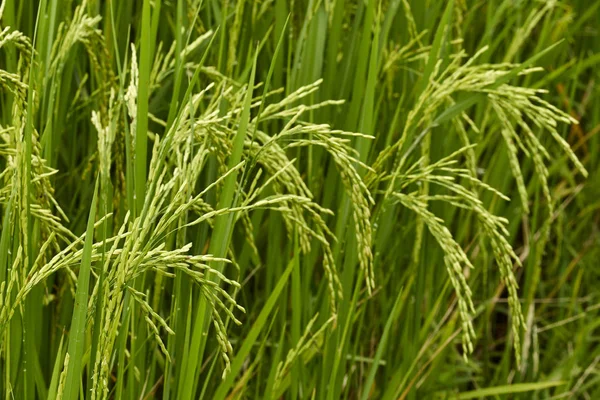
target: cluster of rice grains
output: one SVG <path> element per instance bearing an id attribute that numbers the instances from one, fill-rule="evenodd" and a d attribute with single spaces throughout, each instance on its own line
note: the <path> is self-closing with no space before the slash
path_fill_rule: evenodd
<path id="1" fill-rule="evenodd" d="M 158 313 L 166 294 L 164 280 L 185 274 L 198 287 L 214 328 L 226 375 L 233 350 L 227 336 L 229 320 L 240 325 L 239 315 L 245 311 L 236 294 L 244 277 L 239 275 L 231 237 L 234 226 L 241 225 L 245 239 L 256 258 L 260 258 L 250 214 L 259 209 L 279 212 L 289 237 L 305 255 L 317 244 L 328 289 L 330 319 L 314 334 L 309 333 L 317 317 L 311 320 L 297 345 L 277 367 L 274 394 L 294 362 L 335 323 L 336 309 L 342 290 L 333 249 L 336 239 L 327 221 L 337 213 L 318 204 L 292 154 L 296 148 L 321 148 L 332 159 L 348 196 L 356 244 L 357 259 L 368 294 L 376 288 L 377 278 L 373 257 L 374 222 L 385 208 L 397 204 L 420 219 L 444 252 L 444 263 L 456 294 L 462 325 L 464 357 L 473 351 L 475 306 L 464 269 L 474 266 L 445 223 L 428 205 L 438 201 L 473 213 L 479 224 L 480 231 L 491 247 L 509 298 L 516 358 L 521 356 L 519 337 L 524 324 L 513 266 L 521 263 L 508 241 L 507 220 L 489 212 L 480 197 L 488 191 L 505 200 L 509 199 L 482 181 L 477 172 L 476 144 L 470 141 L 467 128 L 481 136 L 499 134 L 504 141 L 524 214 L 529 212 L 527 191 L 520 166 L 519 153 L 532 158 L 551 218 L 553 205 L 545 160 L 551 157 L 538 138 L 538 132 L 548 132 L 584 175 L 586 171 L 556 129 L 558 123 L 576 123 L 571 117 L 540 98 L 543 91 L 509 85 L 509 78 L 538 71 L 518 64 L 477 64 L 483 50 L 469 59 L 462 50 L 453 55 L 447 66 L 437 63 L 423 91 L 408 116 L 399 139 L 378 153 L 371 165 L 362 161 L 352 145 L 357 137 L 372 140 L 372 136 L 333 129 L 330 125 L 307 122 L 307 115 L 318 109 L 340 105 L 341 101 L 326 101 L 308 106 L 302 103 L 319 90 L 320 80 L 284 95 L 279 88 L 254 97 L 255 84 L 241 85 L 209 66 L 189 61 L 183 68 L 195 77 L 179 108 L 166 120 L 149 113 L 155 132 L 147 132 L 153 146 L 141 209 L 125 170 L 136 163 L 139 69 L 135 46 L 129 50 L 128 89 L 111 71 L 104 33 L 97 28 L 100 18 L 87 15 L 85 1 L 75 11 L 69 24 L 61 24 L 55 46 L 50 51 L 41 86 L 28 86 L 39 65 L 29 37 L 7 27 L 0 32 L 0 51 L 10 44 L 18 50 L 19 74 L 0 70 L 0 87 L 13 95 L 11 124 L 0 126 L 0 202 L 3 211 L 0 250 L 0 337 L 3 360 L 10 347 L 10 321 L 23 310 L 26 298 L 36 286 L 44 286 L 53 275 L 61 273 L 73 294 L 79 280 L 76 273 L 87 257 L 94 280 L 90 296 L 86 295 L 84 331 L 98 331 L 91 380 L 92 399 L 110 397 L 111 377 L 117 367 L 115 347 L 128 342 L 121 339 L 125 320 L 141 317 L 168 364 L 174 347 L 164 343 L 165 334 L 174 335 L 173 317 Z M 91 231 L 93 240 L 86 250 L 89 231 L 78 237 L 70 231 L 68 219 L 54 196 L 53 177 L 59 171 L 49 166 L 35 121 L 52 116 L 54 96 L 59 95 L 61 75 L 78 42 L 87 50 L 90 66 L 103 80 L 92 95 L 99 106 L 88 121 L 97 132 L 97 144 L 88 172 L 97 177 L 98 210 Z M 176 68 L 175 44 L 166 52 L 158 45 L 148 84 L 149 97 L 161 90 Z M 450 126 L 459 134 L 463 148 L 431 163 L 426 145 L 442 134 L 441 128 Z M 454 99 L 460 92 L 488 105 L 485 126 L 477 126 Z M 204 225 L 205 232 L 214 232 L 225 222 L 222 246 L 203 249 L 191 242 L 187 231 Z M 428 47 L 421 47 L 415 27 L 415 40 L 389 55 L 388 60 L 427 58 Z M 209 30 L 190 42 L 182 54 L 190 54 L 206 46 L 215 34 Z M 57 390 L 60 399 L 73 361 L 67 351 Z M 227 204 L 213 201 L 229 187 L 232 197 Z M 282 126 L 275 134 L 267 133 L 266 126 Z M 416 147 L 423 149 L 420 157 L 412 157 Z M 200 187 L 207 175 L 216 179 Z M 441 191 L 429 192 L 429 186 L 438 186 Z M 175 300 L 168 306 L 175 313 Z M 235 44 L 228 49 L 235 56 Z M 9 385 L 4 396 L 11 397 Z"/>

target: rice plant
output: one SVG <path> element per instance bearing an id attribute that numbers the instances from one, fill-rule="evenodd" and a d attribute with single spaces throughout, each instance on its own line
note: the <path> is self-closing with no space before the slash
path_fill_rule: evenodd
<path id="1" fill-rule="evenodd" d="M 142 0 L 138 2 L 103 0 L 0 0 L 0 397 L 8 399 L 246 399 L 598 398 L 598 326 L 599 193 L 600 108 L 598 84 L 600 1 L 562 0 L 545 1 L 279 0 Z"/>

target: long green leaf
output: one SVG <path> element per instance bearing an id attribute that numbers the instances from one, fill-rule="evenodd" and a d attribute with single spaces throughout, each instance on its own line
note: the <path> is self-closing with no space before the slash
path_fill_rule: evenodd
<path id="1" fill-rule="evenodd" d="M 198 363 L 201 358 L 206 337 L 203 332 L 208 328 L 208 317 L 211 312 L 210 306 L 204 297 L 201 297 L 197 309 L 192 336 L 190 351 L 191 356 L 188 360 L 185 371 L 181 376 L 179 392 L 181 399 L 192 399 L 195 386 L 194 379 Z M 246 137 L 250 114 L 250 110 L 256 70 L 256 54 L 237 131 L 233 141 L 233 149 L 228 161 L 228 168 L 231 169 L 240 163 L 244 141 Z M 210 244 L 209 253 L 217 257 L 225 257 L 228 248 L 233 226 L 233 214 L 229 213 L 216 218 L 215 227 Z M 218 205 L 218 209 L 226 209 L 233 206 L 238 170 L 226 177 Z M 222 268 L 222 262 L 216 262 L 214 268 L 219 272 Z"/>
<path id="2" fill-rule="evenodd" d="M 77 286 L 73 313 L 69 337 L 68 349 L 69 359 L 63 396 L 64 400 L 77 400 L 78 398 L 82 372 L 82 360 L 85 348 L 85 339 L 89 290 L 89 285 L 92 261 L 91 260 L 96 210 L 99 178 L 96 179 L 92 202 L 89 214 L 81 263 L 77 281 Z"/>
<path id="3" fill-rule="evenodd" d="M 554 382 L 543 382 L 525 383 L 492 387 L 479 389 L 472 391 L 460 393 L 456 398 L 462 400 L 481 398 L 486 398 L 503 395 L 536 391 L 564 385 L 567 382 L 559 381 Z"/>
<path id="4" fill-rule="evenodd" d="M 212 400 L 220 400 L 224 399 L 226 395 L 231 388 L 235 379 L 240 371 L 252 347 L 256 341 L 277 301 L 286 284 L 289 277 L 296 263 L 292 260 L 280 278 L 278 282 L 244 340 L 241 346 L 232 362 L 230 372 L 219 386 Z"/>
<path id="5" fill-rule="evenodd" d="M 398 313 L 401 302 L 403 289 L 400 289 L 394 304 L 385 324 L 384 330 L 379 343 L 364 385 L 362 394 L 359 400 L 367 400 L 369 397 L 370 391 L 374 381 L 376 373 L 385 350 L 392 325 L 398 317 Z"/>

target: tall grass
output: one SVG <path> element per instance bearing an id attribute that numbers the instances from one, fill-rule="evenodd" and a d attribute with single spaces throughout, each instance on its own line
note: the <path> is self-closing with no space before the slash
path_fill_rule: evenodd
<path id="1" fill-rule="evenodd" d="M 1 0 L 0 19 L 0 397 L 8 399 L 235 399 L 590 398 L 600 397 L 598 329 L 599 192 L 600 108 L 598 85 L 600 2 L 577 0 L 534 1 L 494 0 L 413 1 L 285 0 L 24 1 Z"/>

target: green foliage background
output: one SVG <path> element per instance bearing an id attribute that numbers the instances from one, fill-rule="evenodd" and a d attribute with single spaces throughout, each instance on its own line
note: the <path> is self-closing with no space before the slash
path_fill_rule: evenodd
<path id="1" fill-rule="evenodd" d="M 582 0 L 378 0 L 139 0 L 1 0 L 0 19 L 0 397 L 8 399 L 238 399 L 275 399 L 600 398 L 598 328 L 600 165 L 599 37 L 600 1 Z"/>

